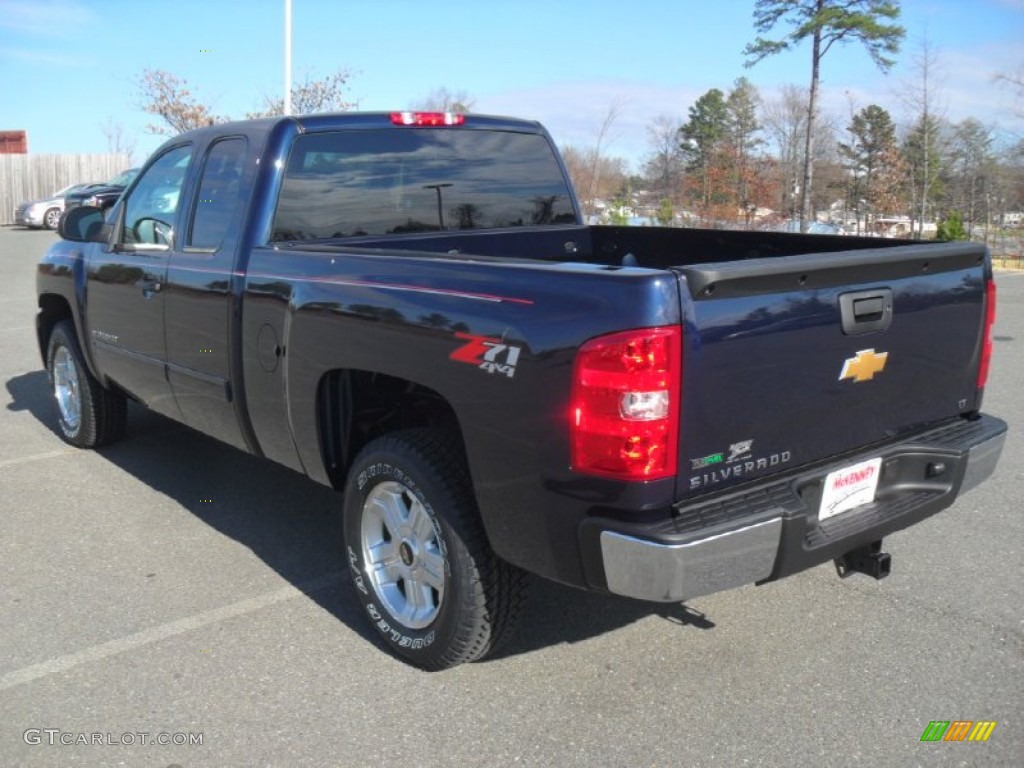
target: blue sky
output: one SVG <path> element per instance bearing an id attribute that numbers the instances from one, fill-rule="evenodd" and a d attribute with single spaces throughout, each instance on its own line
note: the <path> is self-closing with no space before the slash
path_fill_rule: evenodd
<path id="1" fill-rule="evenodd" d="M 753 37 L 751 0 L 648 0 L 644 2 L 504 0 L 293 0 L 293 72 L 319 76 L 343 67 L 352 71 L 350 96 L 368 110 L 404 108 L 441 86 L 468 92 L 476 98 L 475 111 L 539 119 L 560 143 L 591 144 L 611 103 L 621 104 L 609 151 L 636 161 L 647 151 L 646 124 L 659 113 L 683 117 L 695 99 L 712 87 L 726 90 L 738 76 L 747 76 L 768 100 L 785 84 L 806 86 L 809 76 L 809 52 L 800 48 L 744 70 L 741 50 Z M 27 129 L 33 153 L 106 152 L 103 123 L 114 122 L 136 141 L 136 160 L 141 160 L 163 140 L 144 131 L 151 118 L 139 109 L 134 81 L 144 68 L 167 70 L 186 79 L 194 92 L 218 113 L 240 118 L 283 90 L 283 0 L 0 0 L 0 129 Z M 1009 89 L 991 81 L 994 74 L 1024 71 L 1024 0 L 903 0 L 901 22 L 909 31 L 896 69 L 884 77 L 856 44 L 831 51 L 823 64 L 824 105 L 845 125 L 851 108 L 878 102 L 901 123 L 909 114 L 901 98 L 913 78 L 913 62 L 925 33 L 938 56 L 942 75 L 940 98 L 946 115 L 955 121 L 972 115 L 1012 136 L 1024 133 Z"/>

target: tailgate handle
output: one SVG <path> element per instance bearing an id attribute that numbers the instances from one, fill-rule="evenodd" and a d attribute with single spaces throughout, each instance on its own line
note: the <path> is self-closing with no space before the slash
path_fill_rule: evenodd
<path id="1" fill-rule="evenodd" d="M 847 335 L 858 335 L 866 333 L 887 330 L 891 323 L 893 310 L 891 289 L 886 288 L 840 294 L 839 299 L 843 333 Z"/>

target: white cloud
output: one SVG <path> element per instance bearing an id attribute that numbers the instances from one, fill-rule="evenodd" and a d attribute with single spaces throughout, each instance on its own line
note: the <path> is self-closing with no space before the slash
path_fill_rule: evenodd
<path id="1" fill-rule="evenodd" d="M 668 114 L 684 118 L 690 106 L 704 91 L 684 86 L 659 86 L 633 81 L 581 81 L 551 83 L 538 87 L 497 92 L 481 96 L 476 106 L 476 111 L 537 120 L 545 126 L 559 146 L 569 144 L 580 147 L 593 147 L 610 106 L 619 104 L 618 117 L 606 137 L 604 146 L 607 154 L 626 158 L 637 171 L 644 155 L 648 153 L 646 128 L 657 115 Z"/>
<path id="2" fill-rule="evenodd" d="M 34 49 L 6 48 L 0 46 L 0 59 L 8 58 L 38 64 L 48 64 L 60 66 L 83 66 L 85 62 L 82 57 L 58 52 L 51 52 Z"/>
<path id="3" fill-rule="evenodd" d="M 97 19 L 96 15 L 86 4 L 72 0 L 49 0 L 43 3 L 36 0 L 0 0 L 0 28 L 8 29 L 24 37 L 55 37 L 66 38 L 80 34 L 84 27 L 91 26 Z"/>

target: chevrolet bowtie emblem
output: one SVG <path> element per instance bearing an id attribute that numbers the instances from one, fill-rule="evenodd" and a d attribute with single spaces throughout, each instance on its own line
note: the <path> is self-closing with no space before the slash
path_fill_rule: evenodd
<path id="1" fill-rule="evenodd" d="M 846 359 L 838 380 L 852 379 L 856 383 L 872 380 L 876 373 L 882 372 L 886 364 L 888 353 L 884 352 L 876 353 L 874 349 L 859 350 L 854 357 Z"/>

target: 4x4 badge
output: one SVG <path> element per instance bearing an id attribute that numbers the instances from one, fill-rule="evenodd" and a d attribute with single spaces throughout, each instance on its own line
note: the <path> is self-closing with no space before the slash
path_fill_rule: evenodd
<path id="1" fill-rule="evenodd" d="M 503 343 L 500 338 L 483 336 L 457 332 L 455 337 L 468 341 L 449 355 L 450 359 L 455 361 L 473 365 L 489 373 L 498 373 L 503 374 L 510 378 L 514 377 L 517 362 L 521 351 L 520 347 Z"/>
<path id="2" fill-rule="evenodd" d="M 858 351 L 855 357 L 846 359 L 838 380 L 852 379 L 856 383 L 870 380 L 878 373 L 882 372 L 886 364 L 888 353 L 884 352 L 877 353 L 872 349 Z"/>

